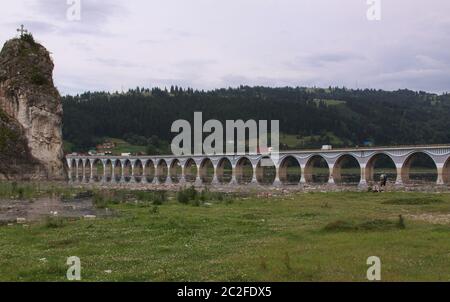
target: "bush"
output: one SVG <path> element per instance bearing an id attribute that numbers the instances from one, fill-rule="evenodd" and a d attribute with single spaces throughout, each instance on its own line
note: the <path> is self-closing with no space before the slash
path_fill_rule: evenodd
<path id="1" fill-rule="evenodd" d="M 177 193 L 177 201 L 180 203 L 184 204 L 188 204 L 189 202 L 189 198 L 185 191 L 187 190 L 180 189 Z"/>
<path id="2" fill-rule="evenodd" d="M 21 40 L 22 40 L 29 43 L 33 45 L 37 44 L 36 43 L 32 34 L 30 33 L 26 33 L 21 36 Z"/>
<path id="3" fill-rule="evenodd" d="M 48 216 L 45 221 L 45 227 L 48 228 L 60 228 L 64 226 L 65 224 L 63 219 L 59 217 L 56 217 Z"/>
<path id="4" fill-rule="evenodd" d="M 186 189 L 180 189 L 177 193 L 177 201 L 183 204 L 189 204 L 191 201 L 193 205 L 200 205 L 200 201 L 202 198 L 202 193 L 199 195 L 197 191 L 194 186 L 192 186 Z"/>
<path id="5" fill-rule="evenodd" d="M 177 192 L 177 201 L 183 204 L 188 204 L 190 203 L 195 206 L 199 206 L 203 203 L 207 201 L 225 201 L 231 203 L 233 202 L 233 198 L 228 196 L 224 193 L 220 192 L 210 192 L 207 187 L 200 192 L 198 192 L 193 185 L 192 187 L 181 189 Z"/>
<path id="6" fill-rule="evenodd" d="M 191 203 L 192 206 L 198 207 L 202 205 L 202 202 L 200 200 L 196 199 L 197 200 L 192 200 Z"/>
<path id="7" fill-rule="evenodd" d="M 405 221 L 402 215 L 399 215 L 399 220 L 397 224 L 397 227 L 401 229 L 405 229 L 406 228 Z"/>
<path id="8" fill-rule="evenodd" d="M 151 202 L 155 205 L 161 205 L 165 202 L 167 201 L 167 192 L 165 191 L 139 191 L 134 194 L 136 198 L 136 199 L 140 201 Z"/>
<path id="9" fill-rule="evenodd" d="M 156 191 L 155 193 L 154 191 L 153 204 L 156 205 L 161 205 L 165 202 L 167 201 L 167 192 L 165 191 Z"/>
<path id="10" fill-rule="evenodd" d="M 153 206 L 150 210 L 150 214 L 154 215 L 159 214 L 159 207 L 155 205 L 156 206 Z"/>
<path id="11" fill-rule="evenodd" d="M 46 77 L 43 76 L 39 71 L 35 70 L 34 70 L 31 75 L 31 80 L 32 84 L 38 85 L 39 86 L 46 85 L 48 83 Z"/>
<path id="12" fill-rule="evenodd" d="M 340 231 L 349 231 L 358 229 L 352 224 L 352 223 L 344 221 L 338 220 L 339 221 L 335 221 L 328 224 L 324 227 L 324 230 L 329 232 Z"/>
<path id="13" fill-rule="evenodd" d="M 205 202 L 208 198 L 210 194 L 209 195 L 209 191 L 206 187 L 200 194 L 200 200 L 203 202 Z"/>
<path id="14" fill-rule="evenodd" d="M 95 194 L 93 198 L 93 203 L 97 209 L 102 209 L 106 208 L 108 203 L 103 195 L 97 194 Z"/>
<path id="15" fill-rule="evenodd" d="M 189 200 L 196 200 L 198 195 L 198 193 L 194 186 L 191 186 L 191 187 L 185 190 L 185 194 L 186 193 Z"/>

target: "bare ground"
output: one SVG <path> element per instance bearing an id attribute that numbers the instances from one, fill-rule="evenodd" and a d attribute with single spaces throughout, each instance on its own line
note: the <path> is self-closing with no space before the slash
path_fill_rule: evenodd
<path id="1" fill-rule="evenodd" d="M 4 200 L 0 201 L 0 222 L 7 223 L 20 221 L 38 221 L 49 216 L 55 216 L 67 218 L 76 218 L 90 216 L 103 216 L 108 215 L 110 211 L 106 209 L 96 209 L 92 202 L 92 200 L 88 198 L 82 199 L 76 199 L 65 201 L 58 197 L 48 197 L 32 200 Z"/>

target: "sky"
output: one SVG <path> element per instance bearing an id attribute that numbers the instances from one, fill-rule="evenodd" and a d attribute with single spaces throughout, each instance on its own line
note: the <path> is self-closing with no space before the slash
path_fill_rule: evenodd
<path id="1" fill-rule="evenodd" d="M 55 63 L 55 84 L 62 94 L 75 94 L 87 91 L 119 91 L 137 87 L 162 87 L 174 85 L 199 89 L 227 88 L 242 85 L 327 87 L 332 86 L 394 90 L 405 88 L 440 93 L 450 91 L 450 1 L 445 0 L 139 0 L 17 0 L 4 2 L 0 11 L 0 43 L 17 36 L 16 30 L 21 23 L 50 51 Z M 379 20 L 368 20 L 368 10 Z M 367 1 L 380 1 L 380 9 Z M 78 12 L 76 1 L 80 1 L 80 8 Z"/>

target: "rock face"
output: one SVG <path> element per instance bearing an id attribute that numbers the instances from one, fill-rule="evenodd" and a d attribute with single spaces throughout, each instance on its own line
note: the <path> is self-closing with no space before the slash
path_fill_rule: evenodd
<path id="1" fill-rule="evenodd" d="M 20 180 L 28 179 L 35 180 L 64 180 L 66 177 L 64 161 L 62 133 L 62 106 L 60 94 L 54 86 L 52 76 L 54 65 L 48 51 L 41 45 L 35 42 L 31 35 L 26 35 L 21 38 L 7 41 L 0 53 L 0 157 L 2 162 L 0 166 L 0 178 Z M 1 133 L 9 133 L 2 137 Z"/>

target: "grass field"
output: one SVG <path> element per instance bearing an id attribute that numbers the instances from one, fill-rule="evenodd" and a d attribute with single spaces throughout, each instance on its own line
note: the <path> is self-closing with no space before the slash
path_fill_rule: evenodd
<path id="1" fill-rule="evenodd" d="M 26 227 L 20 225 L 0 226 L 0 281 L 65 281 L 67 256 L 78 256 L 81 260 L 83 281 L 327 281 L 365 281 L 367 268 L 366 261 L 370 255 L 382 258 L 382 281 L 429 281 L 433 280 L 450 281 L 450 194 L 400 193 L 309 193 L 280 197 L 264 198 L 255 196 L 226 198 L 221 201 L 211 201 L 196 206 L 177 202 L 173 196 L 160 206 L 148 202 L 108 204 L 117 213 L 113 217 L 94 220 L 74 220 L 56 224 L 38 222 Z M 399 215 L 403 215 L 404 224 L 400 222 Z"/>

